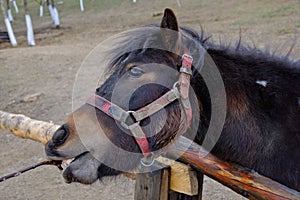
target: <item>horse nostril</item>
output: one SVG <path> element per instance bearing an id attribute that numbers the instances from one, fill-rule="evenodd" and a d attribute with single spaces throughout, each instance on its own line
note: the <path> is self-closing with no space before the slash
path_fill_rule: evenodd
<path id="1" fill-rule="evenodd" d="M 63 144 L 68 137 L 70 132 L 69 133 L 69 129 L 67 125 L 64 125 L 58 129 L 54 134 L 52 138 L 53 143 L 57 146 Z"/>

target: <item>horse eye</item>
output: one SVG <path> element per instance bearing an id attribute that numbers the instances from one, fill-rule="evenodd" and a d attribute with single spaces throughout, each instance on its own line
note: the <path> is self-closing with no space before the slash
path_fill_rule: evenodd
<path id="1" fill-rule="evenodd" d="M 144 73 L 145 72 L 141 69 L 137 67 L 133 67 L 129 70 L 128 75 L 129 77 L 133 78 L 137 78 L 141 77 Z"/>

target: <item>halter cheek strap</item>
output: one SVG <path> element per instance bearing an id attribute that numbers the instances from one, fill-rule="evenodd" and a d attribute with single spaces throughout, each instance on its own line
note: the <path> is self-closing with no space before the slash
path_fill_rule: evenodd
<path id="1" fill-rule="evenodd" d="M 140 125 L 139 126 L 140 121 L 152 115 L 165 107 L 176 100 L 179 99 L 183 107 L 185 112 L 186 122 L 185 131 L 190 127 L 192 119 L 192 110 L 189 99 L 190 78 L 192 75 L 192 70 L 191 70 L 193 59 L 190 55 L 184 54 L 182 57 L 182 64 L 179 72 L 179 76 L 178 81 L 174 84 L 173 88 L 159 98 L 147 105 L 141 108 L 136 111 L 126 111 L 111 102 L 100 96 L 95 94 L 88 98 L 89 99 L 85 102 L 103 112 L 120 123 L 125 129 L 129 130 L 137 143 L 139 147 L 145 158 L 150 157 L 151 153 L 151 149 L 146 135 Z M 129 117 L 133 117 L 136 122 L 132 124 L 127 124 L 127 122 Z M 141 162 L 145 165 L 147 164 Z"/>
<path id="2" fill-rule="evenodd" d="M 184 54 L 182 60 L 182 65 L 180 69 L 179 79 L 178 82 L 180 89 L 180 91 L 181 99 L 180 99 L 185 110 L 187 127 L 190 127 L 192 119 L 192 110 L 189 98 L 190 79 L 192 75 L 192 71 L 191 68 L 193 60 L 193 59 L 194 58 L 187 54 Z"/>

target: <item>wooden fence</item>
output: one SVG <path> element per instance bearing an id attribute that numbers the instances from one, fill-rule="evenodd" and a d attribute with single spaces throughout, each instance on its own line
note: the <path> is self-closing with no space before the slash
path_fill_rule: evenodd
<path id="1" fill-rule="evenodd" d="M 151 167 L 151 172 L 143 173 L 138 173 L 130 176 L 136 178 L 135 196 L 135 200 L 163 200 L 188 199 L 192 200 L 197 199 L 201 199 L 202 193 L 203 173 L 243 196 L 249 199 L 283 199 L 300 200 L 300 192 L 291 189 L 257 173 L 248 170 L 240 166 L 231 164 L 220 160 L 207 152 L 195 143 L 184 137 L 180 137 L 176 144 L 171 147 L 163 156 L 168 158 L 159 157 Z M 31 119 L 23 115 L 12 114 L 0 111 L 0 129 L 10 132 L 19 137 L 29 139 L 40 142 L 44 144 L 50 139 L 55 131 L 60 126 L 45 122 Z M 171 161 L 170 159 L 179 157 L 180 163 Z M 181 164 L 184 163 L 189 165 Z"/>

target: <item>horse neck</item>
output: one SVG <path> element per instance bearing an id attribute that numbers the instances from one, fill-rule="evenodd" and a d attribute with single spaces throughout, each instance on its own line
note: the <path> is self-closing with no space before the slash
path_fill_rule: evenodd
<path id="1" fill-rule="evenodd" d="M 209 49 L 208 52 L 218 68 L 223 79 L 226 91 L 227 109 L 225 125 L 218 146 L 220 155 L 226 159 L 241 160 L 251 163 L 258 163 L 266 157 L 272 157 L 275 152 L 279 150 L 278 145 L 284 145 L 287 151 L 290 151 L 286 140 L 299 133 L 298 125 L 300 113 L 299 106 L 296 102 L 287 106 L 287 102 L 291 102 L 290 98 L 294 98 L 295 102 L 300 95 L 299 80 L 300 80 L 299 71 L 297 77 L 294 76 L 294 70 L 290 69 L 289 63 L 284 61 L 262 55 L 255 54 L 241 55 L 243 53 L 226 50 L 221 50 Z M 208 101 L 207 92 L 201 97 L 204 101 Z M 296 94 L 293 87 L 298 87 L 298 91 Z M 295 86 L 289 88 L 285 85 L 290 84 Z M 210 113 L 203 111 L 204 115 Z M 288 94 L 283 96 L 283 91 Z M 295 120 L 290 120 L 292 115 Z M 204 110 L 209 107 L 203 106 Z M 285 124 L 289 124 L 288 128 Z M 232 148 L 232 152 L 228 149 Z M 210 115 L 205 118 L 210 118 Z M 296 141 L 291 141 L 290 144 Z M 239 154 L 234 153 L 239 151 Z"/>
<path id="2" fill-rule="evenodd" d="M 295 174 L 299 174 L 300 163 L 299 159 L 300 153 L 300 131 L 299 127 L 300 117 L 300 61 L 294 64 L 285 57 L 276 57 L 265 54 L 259 51 L 238 52 L 231 49 L 208 49 L 208 53 L 214 61 L 219 70 L 224 82 L 226 92 L 227 110 L 225 123 L 221 135 L 216 144 L 211 152 L 219 158 L 245 166 L 282 183 L 294 188 L 299 188 L 299 183 L 295 178 Z M 203 81 L 199 76 L 192 83 L 194 88 L 205 88 Z M 196 93 L 201 101 L 209 102 L 209 92 L 203 89 L 203 94 Z M 210 111 L 204 111 L 211 108 L 203 106 L 202 114 L 204 119 L 210 119 Z M 198 141 L 200 144 L 206 131 L 198 130 Z M 200 124 L 200 129 L 207 126 Z"/>

